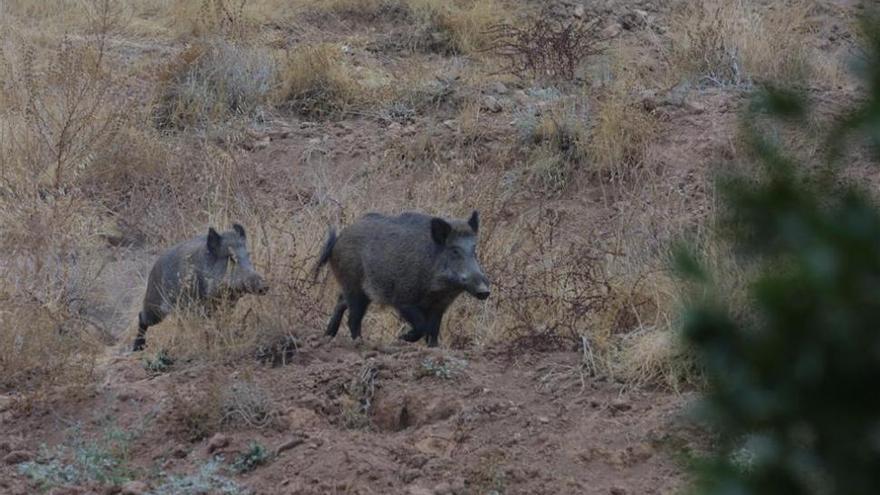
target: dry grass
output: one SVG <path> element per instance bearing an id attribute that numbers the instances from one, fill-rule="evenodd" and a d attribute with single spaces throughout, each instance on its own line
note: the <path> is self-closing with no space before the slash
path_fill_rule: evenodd
<path id="1" fill-rule="evenodd" d="M 632 171 L 642 164 L 647 147 L 655 140 L 658 134 L 658 124 L 653 116 L 643 109 L 637 97 L 641 82 L 638 74 L 627 66 L 632 54 L 629 47 L 619 45 L 613 55 L 611 79 L 600 95 L 593 116 L 593 125 L 590 134 L 587 152 L 593 170 L 603 175 L 621 178 L 631 177 Z"/>
<path id="2" fill-rule="evenodd" d="M 336 44 L 304 45 L 292 51 L 281 64 L 279 100 L 301 114 L 313 116 L 332 115 L 365 105 L 378 99 L 389 80 L 384 74 L 363 69 L 359 71 L 347 62 L 345 48 Z"/>
<path id="3" fill-rule="evenodd" d="M 323 329 L 336 293 L 332 281 L 312 282 L 309 271 L 329 225 L 344 226 L 366 211 L 398 212 L 410 208 L 461 218 L 477 207 L 484 216 L 479 255 L 497 290 L 483 303 L 463 295 L 444 317 L 442 344 L 461 348 L 509 341 L 513 349 L 579 348 L 586 338 L 594 359 L 591 370 L 638 383 L 686 384 L 691 364 L 672 333 L 678 301 L 671 278 L 659 269 L 662 248 L 652 244 L 653 256 L 627 258 L 635 244 L 664 241 L 685 228 L 674 219 L 685 210 L 658 193 L 621 209 L 645 210 L 644 225 L 625 225 L 616 203 L 595 206 L 615 212 L 603 236 L 566 227 L 580 212 L 555 207 L 578 204 L 595 178 L 632 177 L 644 168 L 645 152 L 659 134 L 658 122 L 638 105 L 638 93 L 653 82 L 631 66 L 636 57 L 625 46 L 613 51 L 609 83 L 586 90 L 527 88 L 520 98 L 516 82 L 501 96 L 503 111 L 486 112 L 480 92 L 493 68 L 486 29 L 515 15 L 495 0 L 385 0 L 216 0 L 206 1 L 120 0 L 124 19 L 111 31 L 120 38 L 153 35 L 178 55 L 169 62 L 150 52 L 138 52 L 139 61 L 159 78 L 134 77 L 102 57 L 90 16 L 77 12 L 73 2 L 6 1 L 2 7 L 11 19 L 29 19 L 31 27 L 1 38 L 5 57 L 0 66 L 0 245 L 10 256 L 0 266 L 0 325 L 13 331 L 0 333 L 0 373 L 16 370 L 6 385 L 71 383 L 87 375 L 101 349 L 95 336 L 120 335 L 126 328 L 96 328 L 87 308 L 109 305 L 103 280 L 114 279 L 129 292 L 142 292 L 146 267 L 135 273 L 104 265 L 106 251 L 151 261 L 161 249 L 237 220 L 247 227 L 253 262 L 273 287 L 266 297 L 246 296 L 236 307 L 209 320 L 180 314 L 149 330 L 148 346 L 166 351 L 180 364 L 244 363 L 266 348 L 276 348 Z M 671 34 L 674 70 L 724 83 L 783 78 L 801 69 L 807 10 L 796 9 L 785 19 L 761 18 L 749 1 L 708 0 L 682 11 Z M 375 54 L 338 32 L 316 34 L 299 25 L 316 12 L 339 16 L 344 22 L 326 25 L 363 30 L 364 24 L 401 22 L 411 51 Z M 182 434 L 190 439 L 207 435 L 223 421 L 220 391 L 170 392 L 182 414 Z M 337 132 L 322 117 L 346 118 L 358 117 L 353 126 L 375 126 L 376 136 L 362 134 L 365 164 L 348 164 L 345 152 L 306 140 Z M 295 136 L 264 154 L 248 154 L 234 146 L 245 133 L 273 121 L 287 118 Z M 394 339 L 404 325 L 392 311 L 370 311 L 363 327 L 366 340 L 383 343 Z M 300 150 L 302 154 L 283 157 L 308 165 L 298 176 L 274 161 L 276 150 Z M 58 52 L 45 51 L 46 40 L 57 40 L 62 26 L 89 36 L 71 36 Z M 151 112 L 143 111 L 135 88 L 159 95 Z M 128 348 L 138 309 L 122 308 L 130 334 L 120 337 Z M 671 180 L 646 173 L 626 184 L 634 190 L 646 182 Z M 299 117 L 317 120 L 308 137 L 298 134 Z M 129 45 L 113 44 L 113 61 L 127 60 Z M 669 229 L 661 234 L 641 228 L 653 222 Z M 784 53 L 795 65 L 777 64 L 777 54 Z M 46 28 L 37 44 L 33 25 Z M 32 326 L 18 325 L 32 313 Z M 77 132 L 63 131 L 66 120 Z"/>
<path id="4" fill-rule="evenodd" d="M 787 1 L 767 8 L 752 0 L 702 0 L 685 3 L 672 19 L 671 33 L 671 61 L 679 73 L 713 85 L 738 85 L 756 82 L 801 82 L 810 75 L 812 54 L 809 48 L 810 14 L 814 3 L 801 0 Z"/>
<path id="5" fill-rule="evenodd" d="M 224 124 L 228 119 L 240 116 L 255 118 L 269 103 L 275 87 L 276 73 L 275 60 L 268 51 L 218 40 L 209 42 L 203 41 L 191 46 L 177 57 L 165 70 L 160 82 L 160 94 L 154 117 L 157 128 L 203 128 L 215 124 Z"/>

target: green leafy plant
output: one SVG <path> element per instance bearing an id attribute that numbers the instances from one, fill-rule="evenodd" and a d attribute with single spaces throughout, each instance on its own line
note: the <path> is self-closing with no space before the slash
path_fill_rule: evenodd
<path id="1" fill-rule="evenodd" d="M 864 77 L 867 94 L 827 132 L 828 153 L 818 167 L 799 163 L 794 151 L 774 141 L 766 125 L 810 132 L 808 103 L 800 94 L 772 88 L 760 93 L 744 119 L 744 133 L 761 167 L 758 177 L 734 176 L 720 182 L 725 207 L 721 233 L 753 275 L 747 308 L 728 308 L 722 296 L 713 293 L 712 278 L 693 256 L 680 254 L 677 266 L 696 284 L 697 298 L 685 315 L 684 332 L 698 354 L 709 382 L 703 410 L 721 435 L 717 451 L 697 464 L 696 492 L 708 494 L 880 494 L 880 396 L 875 389 L 880 378 L 880 335 L 876 323 L 880 318 L 880 209 L 874 197 L 844 177 L 841 164 L 862 137 L 879 150 L 880 133 L 880 19 L 874 16 L 870 26 Z"/>
<path id="2" fill-rule="evenodd" d="M 152 359 L 145 358 L 144 362 L 144 366 L 147 371 L 151 373 L 158 374 L 164 373 L 168 371 L 174 363 L 173 358 L 163 349 L 158 352 Z"/>
<path id="3" fill-rule="evenodd" d="M 272 457 L 271 453 L 261 444 L 257 442 L 252 442 L 249 446 L 248 450 L 238 456 L 232 465 L 232 469 L 239 474 L 252 471 L 258 467 L 267 463 Z"/>
<path id="4" fill-rule="evenodd" d="M 195 473 L 182 476 L 173 475 L 166 478 L 164 482 L 154 489 L 151 493 L 157 495 L 199 495 L 209 493 L 227 495 L 243 495 L 250 492 L 222 474 L 223 464 L 221 459 L 215 458 L 208 461 Z"/>
<path id="5" fill-rule="evenodd" d="M 420 368 L 417 372 L 418 377 L 432 376 L 444 379 L 451 379 L 462 373 L 467 366 L 467 361 L 460 359 L 449 357 L 443 357 L 439 359 L 427 358 L 422 361 Z"/>

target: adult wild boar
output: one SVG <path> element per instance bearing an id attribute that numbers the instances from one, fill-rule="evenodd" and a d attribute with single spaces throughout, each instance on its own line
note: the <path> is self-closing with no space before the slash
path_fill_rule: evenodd
<path id="1" fill-rule="evenodd" d="M 360 338 L 362 321 L 370 302 L 393 306 L 412 328 L 400 338 L 414 343 L 424 336 L 429 347 L 437 346 L 443 313 L 464 290 L 482 301 L 490 296 L 489 282 L 475 257 L 479 224 L 478 212 L 474 211 L 467 221 L 451 220 L 410 212 L 394 217 L 373 213 L 363 216 L 336 236 L 335 230 L 331 228 L 314 272 L 328 262 L 341 288 L 337 303 L 326 329 L 326 335 L 335 337 L 345 310 L 349 310 L 348 325 L 353 339 Z"/>
<path id="2" fill-rule="evenodd" d="M 155 263 L 149 275 L 142 310 L 139 314 L 139 330 L 133 346 L 133 351 L 140 351 L 144 348 L 146 329 L 160 322 L 177 307 L 200 308 L 208 315 L 215 311 L 221 303 L 227 302 L 233 306 L 243 294 L 266 294 L 268 286 L 262 277 L 254 270 L 247 247 L 245 230 L 240 224 L 234 224 L 233 229 L 221 234 L 210 227 L 207 234 L 177 245 L 164 252 Z"/>

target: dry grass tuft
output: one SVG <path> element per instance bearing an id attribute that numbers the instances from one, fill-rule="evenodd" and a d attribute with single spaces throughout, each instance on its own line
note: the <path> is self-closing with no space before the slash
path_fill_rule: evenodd
<path id="1" fill-rule="evenodd" d="M 526 149 L 526 157 L 523 166 L 512 172 L 518 177 L 517 186 L 532 188 L 545 194 L 554 194 L 564 191 L 571 182 L 577 169 L 586 161 L 590 137 L 589 108 L 586 98 L 572 97 L 564 97 L 554 89 L 532 89 L 531 94 L 542 99 L 536 104 L 528 106 L 516 112 L 514 121 L 521 141 Z"/>
<path id="2" fill-rule="evenodd" d="M 631 178 L 633 172 L 643 164 L 647 148 L 658 137 L 659 125 L 655 117 L 640 104 L 639 93 L 644 89 L 643 82 L 644 75 L 636 68 L 631 67 L 630 60 L 637 58 L 636 47 L 620 42 L 611 53 L 610 72 L 609 77 L 598 92 L 592 119 L 589 139 L 586 152 L 593 171 L 605 177 L 620 179 Z"/>
<path id="3" fill-rule="evenodd" d="M 388 81 L 383 74 L 369 71 L 363 68 L 355 69 L 346 59 L 346 53 L 341 45 L 333 44 L 319 44 L 298 47 L 283 61 L 280 73 L 280 92 L 278 98 L 284 104 L 304 115 L 315 116 L 323 116 L 336 114 L 367 104 L 378 98 Z"/>
<path id="4" fill-rule="evenodd" d="M 237 116 L 256 117 L 270 101 L 276 77 L 275 61 L 268 51 L 217 39 L 213 41 L 199 41 L 184 51 L 167 67 L 161 77 L 160 95 L 154 114 L 155 125 L 161 129 L 173 128 L 178 129 L 201 128 L 220 123 Z"/>
<path id="5" fill-rule="evenodd" d="M 814 3 L 802 0 L 792 0 L 766 7 L 753 0 L 701 0 L 696 2 L 686 2 L 673 17 L 670 31 L 671 43 L 671 62 L 679 73 L 711 85 L 738 85 L 756 82 L 801 82 L 809 75 L 811 55 L 807 38 L 811 30 L 810 12 Z"/>

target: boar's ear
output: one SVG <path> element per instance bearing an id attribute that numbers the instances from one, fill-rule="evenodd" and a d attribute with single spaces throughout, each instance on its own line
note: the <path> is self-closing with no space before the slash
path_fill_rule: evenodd
<path id="1" fill-rule="evenodd" d="M 236 223 L 234 224 L 233 225 L 233 230 L 238 234 L 240 238 L 245 239 L 246 237 L 245 230 L 240 224 Z"/>
<path id="2" fill-rule="evenodd" d="M 207 237 L 207 248 L 209 253 L 215 256 L 218 256 L 221 247 L 222 239 L 220 235 L 210 226 Z"/>
<path id="3" fill-rule="evenodd" d="M 479 214 L 477 210 L 474 210 L 469 220 L 468 219 L 468 224 L 474 232 L 475 233 L 477 233 L 479 228 Z"/>
<path id="4" fill-rule="evenodd" d="M 431 232 L 433 240 L 440 245 L 444 245 L 452 229 L 451 225 L 447 221 L 436 217 L 431 219 Z"/>

